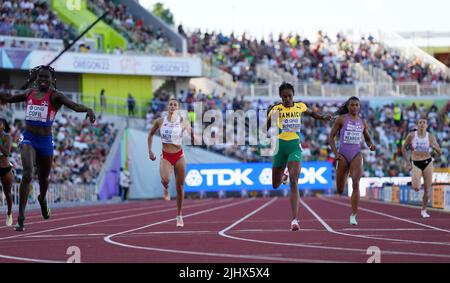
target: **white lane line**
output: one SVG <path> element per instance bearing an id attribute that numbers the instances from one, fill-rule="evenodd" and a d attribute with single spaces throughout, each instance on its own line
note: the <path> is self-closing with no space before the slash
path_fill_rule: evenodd
<path id="1" fill-rule="evenodd" d="M 200 234 L 211 233 L 215 233 L 215 231 L 158 231 L 154 232 L 140 232 L 130 233 L 130 235 L 158 235 L 163 234 L 161 235 L 174 234 Z"/>
<path id="2" fill-rule="evenodd" d="M 82 215 L 67 217 L 59 218 L 52 218 L 48 220 L 45 220 L 33 222 L 26 222 L 25 220 L 25 227 L 26 227 L 33 224 L 50 223 L 62 221 L 89 217 L 94 216 L 100 216 L 114 214 L 121 213 L 125 212 L 121 210 L 116 209 L 110 211 L 97 213 L 99 212 L 85 214 L 81 214 L 84 212 L 80 212 L 78 213 Z M 124 211 L 128 212 L 131 211 L 138 211 L 147 209 L 152 208 L 156 208 L 167 207 L 167 205 L 158 205 L 160 206 L 146 207 L 132 208 Z M 3 226 L 2 228 L 7 228 L 12 229 L 12 227 Z M 58 216 L 60 215 L 52 215 L 52 217 Z"/>
<path id="3" fill-rule="evenodd" d="M 363 208 L 359 208 L 359 210 L 383 216 L 397 220 L 409 223 L 428 228 L 438 231 L 444 232 L 446 233 L 450 233 L 450 230 L 445 229 L 437 227 L 406 219 L 398 217 L 385 213 L 374 210 Z M 328 202 L 340 205 L 343 206 L 350 207 L 352 206 L 341 202 L 328 199 L 324 197 L 319 196 L 319 199 Z"/>
<path id="4" fill-rule="evenodd" d="M 61 221 L 81 218 L 95 216 L 114 214 L 132 211 L 138 211 L 147 209 L 152 208 L 152 209 L 157 208 L 167 207 L 167 204 L 161 203 L 160 202 L 156 205 L 152 206 L 142 206 L 135 208 L 127 208 L 128 206 L 123 207 L 119 204 L 114 204 L 109 205 L 104 203 L 105 208 L 110 208 L 111 206 L 118 206 L 114 209 L 107 209 L 107 211 L 100 209 L 91 209 L 86 211 L 82 211 L 64 212 L 60 213 L 56 212 L 52 217 L 58 217 L 58 218 L 53 218 L 49 220 L 44 220 L 32 222 L 27 222 L 27 220 L 34 218 L 42 218 L 42 215 L 34 215 L 26 218 L 25 225 L 28 226 L 34 224 L 49 223 Z M 82 214 L 77 216 L 59 218 L 61 216 L 65 215 L 69 215 L 72 214 Z M 0 226 L 0 229 L 11 229 L 11 226 Z M 202 203 L 207 203 L 213 199 L 205 199 Z M 75 208 L 81 208 L 79 207 L 72 207 Z"/>
<path id="5" fill-rule="evenodd" d="M 5 255 L 0 255 L 0 258 L 9 259 L 20 261 L 24 261 L 40 263 L 65 263 L 65 261 L 58 261 L 48 260 L 38 259 L 22 257 L 9 256 Z"/>
<path id="6" fill-rule="evenodd" d="M 27 236 L 24 238 L 49 238 L 68 237 L 90 237 L 103 236 L 107 234 L 105 233 L 99 233 L 95 234 L 70 234 L 52 235 L 35 235 Z"/>
<path id="7" fill-rule="evenodd" d="M 26 234 L 19 233 L 13 236 L 3 237 L 0 238 L 0 240 L 3 240 L 23 237 L 38 234 L 62 230 L 64 229 L 80 227 L 95 224 L 109 222 L 117 220 L 121 220 L 125 219 L 138 217 L 141 216 L 148 215 L 176 210 L 176 208 L 171 207 L 173 208 L 169 208 L 160 210 L 156 210 L 148 212 L 137 214 L 128 215 L 119 217 L 111 218 L 89 222 L 59 227 L 46 230 L 38 231 L 30 233 L 26 233 Z M 189 206 L 184 207 L 186 208 L 192 208 L 206 205 L 202 203 L 193 205 Z M 123 213 L 125 212 L 121 211 L 119 212 Z M 172 221 L 174 220 L 173 218 Z"/>
<path id="8" fill-rule="evenodd" d="M 382 238 L 374 236 L 370 236 L 350 234 L 336 231 L 332 228 L 307 204 L 301 199 L 300 198 L 300 203 L 317 219 L 328 232 L 339 235 L 358 238 L 375 240 L 388 241 L 400 242 L 418 244 L 439 245 L 446 246 L 450 246 L 448 243 L 444 242 L 433 242 L 421 241 L 407 240 L 387 238 Z M 426 254 L 418 253 L 406 253 L 404 254 L 417 255 L 424 255 Z M 438 256 L 449 257 L 450 259 L 450 255 L 440 255 Z M 395 254 L 400 254 L 397 252 L 395 252 Z M 387 253 L 384 250 L 383 253 Z"/>
<path id="9" fill-rule="evenodd" d="M 131 248 L 141 250 L 145 250 L 163 252 L 179 254 L 183 254 L 204 256 L 235 258 L 243 259 L 260 260 L 274 261 L 291 262 L 333 262 L 331 261 L 314 260 L 308 259 L 290 258 L 284 257 L 262 256 L 255 255 L 235 254 L 222 253 L 204 252 L 189 251 L 187 250 L 171 249 L 155 248 L 153 247 L 124 244 L 117 241 L 112 240 L 112 238 L 121 235 L 143 229 L 171 221 L 173 219 L 169 219 L 133 229 L 110 235 L 104 238 L 105 241 L 109 243 L 127 248 Z M 248 202 L 248 200 L 244 200 L 237 203 L 225 205 L 210 209 L 204 210 L 184 216 L 185 218 L 206 213 L 221 209 L 222 209 Z"/>
<path id="10" fill-rule="evenodd" d="M 344 228 L 342 229 L 336 229 L 338 232 L 339 230 L 346 231 L 434 231 L 430 229 L 420 228 Z"/>
<path id="11" fill-rule="evenodd" d="M 118 217 L 110 219 L 79 224 L 73 225 L 47 230 L 24 234 L 20 234 L 15 236 L 7 237 L 0 238 L 0 239 L 7 239 L 23 237 L 34 235 L 47 232 L 60 230 L 70 228 L 83 226 L 105 222 L 123 219 L 152 214 L 164 212 L 173 210 L 177 210 L 175 208 L 166 209 L 157 211 L 153 211 L 145 213 L 131 215 L 129 216 Z M 57 261 L 48 260 L 42 259 L 36 259 L 24 257 L 18 257 L 0 254 L 0 258 L 11 259 L 20 261 L 39 262 L 46 263 L 59 262 Z M 204 203 L 193 205 L 184 207 L 189 208 L 195 207 L 202 206 L 205 204 Z M 226 201 L 219 201 L 219 203 L 223 203 Z M 206 204 L 210 204 L 207 201 Z M 175 219 L 170 219 L 173 220 Z"/>
<path id="12" fill-rule="evenodd" d="M 303 243 L 292 243 L 269 241 L 259 240 L 234 236 L 225 233 L 229 231 L 229 230 L 251 216 L 247 215 L 242 218 L 231 225 L 220 231 L 219 234 L 224 237 L 241 241 L 245 241 L 249 242 L 265 244 L 285 246 L 307 248 L 338 251 L 353 252 L 359 253 L 362 255 L 366 255 L 367 249 L 346 248 L 331 246 L 320 246 L 311 244 Z M 387 251 L 383 250 L 383 254 L 402 255 L 409 255 L 429 257 L 446 258 L 450 258 L 450 255 L 433 254 L 423 253 L 419 253 L 396 251 Z M 322 223 L 332 231 L 337 234 L 350 235 L 348 234 L 337 232 L 331 229 L 331 227 L 326 223 L 322 219 Z M 255 211 L 248 214 L 254 215 Z M 259 211 L 262 209 L 261 207 L 256 210 Z M 264 209 L 267 205 L 263 205 Z M 332 262 L 338 262 L 336 261 L 329 261 Z"/>

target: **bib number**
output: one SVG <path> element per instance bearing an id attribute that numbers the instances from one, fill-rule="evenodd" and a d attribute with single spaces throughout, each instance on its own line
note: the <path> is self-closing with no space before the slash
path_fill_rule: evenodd
<path id="1" fill-rule="evenodd" d="M 299 117 L 297 118 L 287 118 L 282 120 L 282 131 L 285 132 L 300 132 L 301 128 L 301 118 Z"/>
<path id="2" fill-rule="evenodd" d="M 345 131 L 344 134 L 344 143 L 351 144 L 360 144 L 361 142 L 362 133 L 361 132 Z"/>
<path id="3" fill-rule="evenodd" d="M 47 120 L 48 110 L 48 106 L 28 105 L 26 110 L 26 114 L 25 119 L 31 121 L 35 121 L 46 122 Z"/>

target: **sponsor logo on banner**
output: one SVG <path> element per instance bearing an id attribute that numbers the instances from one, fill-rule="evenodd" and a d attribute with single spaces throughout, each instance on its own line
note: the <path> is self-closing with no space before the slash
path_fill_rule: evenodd
<path id="1" fill-rule="evenodd" d="M 395 203 L 399 203 L 400 201 L 400 188 L 397 186 L 393 186 L 392 189 L 392 202 Z"/>
<path id="2" fill-rule="evenodd" d="M 172 76 L 197 77 L 202 75 L 202 64 L 200 58 L 182 57 L 173 57 L 133 55 L 122 56 L 107 54 L 91 54 L 89 53 L 83 54 L 72 52 L 67 52 L 58 59 L 54 64 L 56 70 L 62 72 L 81 73 L 113 74 L 154 76 L 163 75 Z M 24 55 L 12 55 L 25 63 L 21 64 L 17 63 L 15 68 L 27 69 L 39 65 L 46 64 L 57 55 L 58 52 L 34 50 Z"/>
<path id="3" fill-rule="evenodd" d="M 170 74 L 174 73 L 183 74 L 189 74 L 190 70 L 190 67 L 188 63 L 182 62 L 157 61 L 153 62 L 150 67 L 152 72 L 159 74 Z"/>
<path id="4" fill-rule="evenodd" d="M 360 180 L 360 196 L 363 197 L 366 195 L 366 191 L 368 187 L 383 187 L 384 184 L 388 184 L 395 185 L 399 186 L 406 185 L 411 181 L 411 177 L 362 177 Z M 437 168 L 433 174 L 433 183 L 450 183 L 450 169 L 446 168 Z M 348 180 L 348 188 L 351 188 L 352 184 L 352 180 L 350 177 Z M 348 190 L 348 195 L 351 196 L 352 189 Z"/>
<path id="5" fill-rule="evenodd" d="M 450 211 L 450 186 L 446 186 L 444 192 L 444 209 Z"/>
<path id="6" fill-rule="evenodd" d="M 209 191 L 216 191 L 225 190 L 229 191 L 254 190 L 263 190 L 272 189 L 272 176 L 271 163 L 246 163 L 244 164 L 188 164 L 185 185 L 185 191 L 190 192 L 202 190 Z M 333 188 L 332 177 L 332 167 L 330 163 L 326 162 L 303 162 L 299 181 L 299 189 L 329 189 Z M 280 189 L 289 188 L 289 185 L 282 185 Z"/>
<path id="7" fill-rule="evenodd" d="M 79 56 L 81 57 L 74 57 L 73 64 L 73 68 L 76 70 L 89 70 L 94 71 L 92 70 L 103 71 L 108 71 L 110 68 L 110 64 L 108 59 L 106 58 L 101 58 L 83 57 Z"/>
<path id="8" fill-rule="evenodd" d="M 433 174 L 433 183 L 448 184 L 450 183 L 450 168 L 435 168 Z"/>
<path id="9" fill-rule="evenodd" d="M 437 185 L 432 187 L 432 207 L 436 208 L 440 208 L 443 209 L 444 207 L 444 186 Z"/>
<path id="10" fill-rule="evenodd" d="M 417 192 L 412 189 L 410 189 L 409 192 L 409 198 L 408 202 L 409 204 L 420 205 L 422 204 L 423 197 L 424 191 L 422 190 L 420 190 Z"/>
<path id="11" fill-rule="evenodd" d="M 260 175 L 259 176 L 259 180 L 261 184 L 266 185 L 271 185 L 272 183 L 272 170 L 268 168 L 266 168 L 262 170 Z"/>
<path id="12" fill-rule="evenodd" d="M 392 202 L 392 187 L 388 186 L 389 187 L 384 187 L 384 202 Z"/>

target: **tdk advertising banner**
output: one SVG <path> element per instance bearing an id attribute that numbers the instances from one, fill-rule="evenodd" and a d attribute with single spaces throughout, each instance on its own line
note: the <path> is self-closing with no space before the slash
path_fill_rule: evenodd
<path id="1" fill-rule="evenodd" d="M 272 189 L 272 163 L 242 163 L 240 164 L 188 164 L 185 183 L 185 192 L 195 192 L 202 191 L 211 192 L 225 190 L 223 191 L 260 190 Z M 330 189 L 333 187 L 332 180 L 332 164 L 328 162 L 303 162 L 299 179 L 299 189 L 308 189 L 313 190 Z M 281 185 L 279 189 L 289 188 L 289 185 Z"/>

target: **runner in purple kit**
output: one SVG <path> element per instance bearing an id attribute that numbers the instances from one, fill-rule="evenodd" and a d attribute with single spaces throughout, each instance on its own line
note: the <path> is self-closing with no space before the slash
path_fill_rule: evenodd
<path id="1" fill-rule="evenodd" d="M 372 142 L 368 132 L 367 122 L 359 116 L 360 108 L 360 100 L 353 96 L 346 101 L 335 113 L 338 117 L 336 120 L 329 136 L 329 142 L 332 150 L 336 156 L 337 163 L 336 174 L 336 185 L 338 193 L 342 194 L 348 178 L 350 174 L 352 178 L 353 189 L 351 199 L 352 209 L 352 213 L 350 217 L 350 225 L 357 225 L 356 217 L 360 195 L 359 190 L 359 183 L 363 170 L 363 158 L 361 152 L 361 145 L 364 137 L 365 142 L 371 151 L 376 151 L 376 145 Z M 335 138 L 339 133 L 339 151 L 336 149 Z"/>

